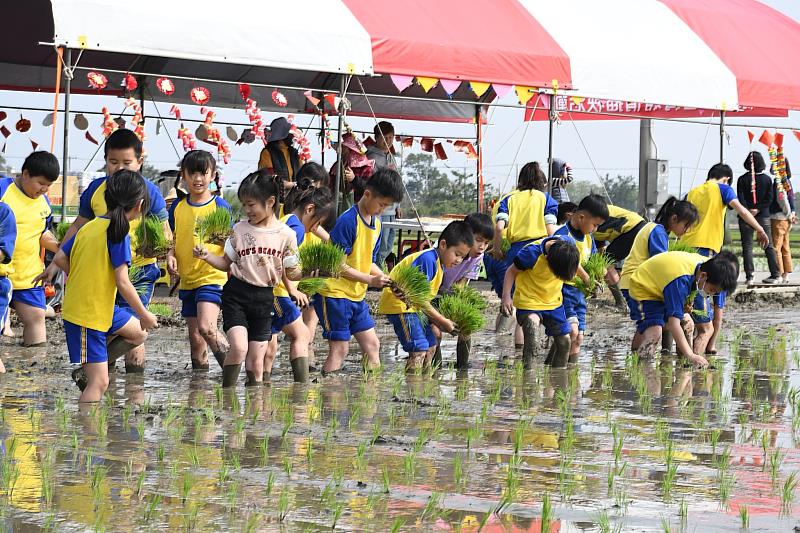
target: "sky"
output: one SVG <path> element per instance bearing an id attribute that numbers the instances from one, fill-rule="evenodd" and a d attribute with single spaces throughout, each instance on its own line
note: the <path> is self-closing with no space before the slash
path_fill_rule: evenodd
<path id="1" fill-rule="evenodd" d="M 597 182 L 597 175 L 638 175 L 639 120 L 605 121 L 564 122 L 556 126 L 554 155 L 571 162 L 576 179 Z M 523 109 L 492 107 L 488 115 L 489 123 L 483 131 L 484 180 L 507 191 L 515 182 L 518 168 L 529 161 L 538 160 L 546 167 L 548 134 L 548 123 L 525 123 L 522 119 Z M 657 147 L 657 158 L 669 160 L 669 189 L 672 194 L 684 193 L 693 185 L 703 181 L 708 167 L 719 160 L 719 126 L 700 121 L 693 124 L 654 121 L 654 140 Z M 734 126 L 743 123 L 759 125 L 750 129 L 760 132 L 766 126 L 800 130 L 800 113 L 791 112 L 788 119 L 742 119 L 729 121 L 725 146 L 726 160 L 738 173 L 749 149 L 746 128 Z M 183 150 L 175 136 L 176 122 L 167 121 L 169 131 L 156 132 L 156 120 L 148 120 L 146 129 L 148 162 L 162 170 L 175 169 Z M 27 137 L 16 133 L 9 138 L 4 154 L 7 164 L 18 169 L 31 147 L 29 139 L 36 141 L 42 149 L 49 148 L 51 131 L 41 124 L 48 111 L 28 111 L 21 114 L 34 124 Z M 393 120 L 398 135 L 462 137 L 470 141 L 475 135 L 475 126 L 469 125 Z M 93 172 L 102 166 L 102 153 L 94 155 L 97 147 L 85 139 L 82 132 L 72 126 L 70 148 L 70 172 L 87 169 Z M 260 147 L 254 143 L 233 148 L 233 160 L 222 169 L 226 184 L 236 183 L 256 166 Z M 12 120 L 20 113 L 7 107 L 36 107 L 52 109 L 53 95 L 0 91 L 0 110 L 6 111 Z M 75 95 L 72 100 L 73 110 L 96 111 L 107 105 L 113 114 L 122 109 L 122 100 L 109 97 Z M 764 3 L 800 21 L 800 0 L 760 0 Z M 454 154 L 446 161 L 437 162 L 437 166 L 475 173 L 475 162 L 468 160 L 461 154 Z M 247 122 L 243 109 L 216 109 L 218 121 Z M 788 158 L 800 160 L 800 143 L 790 135 L 785 150 Z M 372 130 L 374 120 L 354 118 L 348 120 L 355 130 Z M 94 138 L 100 138 L 102 116 L 87 116 Z M 302 127 L 307 126 L 313 117 L 300 114 L 295 121 Z M 54 152 L 61 158 L 61 127 L 60 122 Z M 311 138 L 315 161 L 320 161 L 320 149 L 316 139 Z M 184 105 L 184 114 L 199 118 L 199 110 Z M 326 153 L 326 167 L 336 159 L 333 151 Z M 168 116 L 168 104 L 159 104 L 161 116 Z M 503 101 L 514 104 L 513 90 Z M 267 113 L 264 118 L 267 123 L 278 115 Z"/>

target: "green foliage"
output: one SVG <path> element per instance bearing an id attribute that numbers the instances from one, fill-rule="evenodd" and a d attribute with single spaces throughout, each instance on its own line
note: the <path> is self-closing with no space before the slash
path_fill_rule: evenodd
<path id="1" fill-rule="evenodd" d="M 485 310 L 488 304 L 486 298 L 473 288 L 467 285 L 462 286 L 457 286 L 453 287 L 452 294 L 463 300 L 480 311 Z"/>
<path id="2" fill-rule="evenodd" d="M 299 291 L 308 296 L 312 296 L 316 294 L 325 287 L 326 281 L 324 278 L 306 278 L 299 281 L 297 288 Z"/>
<path id="3" fill-rule="evenodd" d="M 668 252 L 676 251 L 694 253 L 698 252 L 697 248 L 687 244 L 679 240 L 670 240 L 668 246 Z"/>
<path id="4" fill-rule="evenodd" d="M 424 312 L 430 305 L 432 298 L 430 282 L 425 274 L 421 272 L 418 268 L 409 264 L 400 264 L 393 269 L 390 275 L 391 280 L 390 287 L 394 294 L 409 307 L 409 309 L 420 314 Z"/>
<path id="5" fill-rule="evenodd" d="M 467 337 L 480 330 L 485 325 L 485 320 L 481 311 L 470 298 L 461 298 L 458 294 L 456 294 L 442 296 L 439 301 L 439 310 L 445 317 L 453 322 L 462 336 Z"/>
<path id="6" fill-rule="evenodd" d="M 70 222 L 60 222 L 56 225 L 55 232 L 55 236 L 60 244 L 63 240 L 65 235 L 71 224 Z"/>
<path id="7" fill-rule="evenodd" d="M 637 211 L 638 195 L 638 185 L 637 180 L 634 176 L 628 175 L 618 175 L 612 178 L 609 174 L 607 174 L 599 179 L 600 183 L 591 182 L 584 180 L 575 181 L 567 186 L 567 190 L 573 202 L 577 203 L 584 197 L 591 193 L 600 194 L 606 197 L 606 191 L 612 204 L 634 211 Z"/>
<path id="8" fill-rule="evenodd" d="M 172 308 L 168 305 L 163 303 L 151 303 L 148 307 L 149 311 L 158 317 L 162 317 L 167 318 L 172 316 L 173 314 Z"/>
<path id="9" fill-rule="evenodd" d="M 143 217 L 141 222 L 137 227 L 135 231 L 135 236 L 137 244 L 135 252 L 139 255 L 146 258 L 152 258 L 164 256 L 169 249 L 170 245 L 164 231 L 163 222 L 153 215 Z"/>
<path id="10" fill-rule="evenodd" d="M 243 217 L 243 208 L 240 200 L 239 200 L 237 191 L 230 189 L 223 191 L 223 197 L 230 207 L 231 208 L 232 218 L 233 221 L 240 221 Z"/>
<path id="11" fill-rule="evenodd" d="M 196 230 L 200 242 L 223 246 L 231 231 L 232 222 L 230 210 L 220 207 L 197 221 Z"/>
<path id="12" fill-rule="evenodd" d="M 588 285 L 578 276 L 575 280 L 575 286 L 587 296 L 591 295 L 602 282 L 606 274 L 607 269 L 615 263 L 609 255 L 604 252 L 600 252 L 591 255 L 582 265 L 590 279 Z"/>
<path id="13" fill-rule="evenodd" d="M 317 242 L 300 247 L 299 252 L 299 258 L 303 277 L 308 277 L 317 270 L 318 272 L 317 277 L 324 278 L 338 277 L 341 273 L 344 267 L 346 258 L 344 251 L 339 247 L 329 242 Z"/>

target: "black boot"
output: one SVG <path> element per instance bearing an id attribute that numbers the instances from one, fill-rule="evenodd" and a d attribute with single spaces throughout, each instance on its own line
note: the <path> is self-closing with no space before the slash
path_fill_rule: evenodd
<path id="1" fill-rule="evenodd" d="M 257 380 L 254 373 L 251 371 L 246 371 L 246 381 L 245 386 L 248 387 L 257 386 L 262 385 L 262 382 Z M 234 383 L 235 385 L 235 380 Z"/>
<path id="2" fill-rule="evenodd" d="M 456 353 L 456 364 L 455 368 L 460 369 L 467 369 L 469 366 L 469 361 L 471 350 L 471 338 L 463 338 L 459 337 L 457 342 Z"/>
<path id="3" fill-rule="evenodd" d="M 554 354 L 550 365 L 555 368 L 562 368 L 567 366 L 567 365 L 571 343 L 569 335 L 554 337 Z"/>
<path id="4" fill-rule="evenodd" d="M 236 385 L 241 368 L 241 363 L 236 364 L 226 365 L 222 367 L 223 373 L 223 388 L 233 387 Z"/>
<path id="5" fill-rule="evenodd" d="M 307 357 L 298 357 L 289 361 L 291 363 L 294 381 L 297 382 L 304 383 L 308 381 L 309 374 L 308 359 Z"/>
<path id="6" fill-rule="evenodd" d="M 441 368 L 442 364 L 441 339 L 436 347 L 435 351 L 432 358 L 431 364 L 433 368 Z"/>
<path id="7" fill-rule="evenodd" d="M 538 350 L 537 339 L 537 327 L 531 320 L 526 317 L 521 325 L 523 332 L 524 343 L 523 346 L 523 365 L 526 370 L 533 368 L 533 360 L 536 355 Z"/>
<path id="8" fill-rule="evenodd" d="M 110 366 L 115 364 L 118 358 L 119 358 L 138 346 L 128 342 L 123 338 L 118 336 L 107 343 L 107 351 L 108 365 Z"/>
<path id="9" fill-rule="evenodd" d="M 627 303 L 618 285 L 614 284 L 615 285 L 608 285 L 609 288 L 614 298 L 615 305 L 623 309 L 627 309 Z"/>

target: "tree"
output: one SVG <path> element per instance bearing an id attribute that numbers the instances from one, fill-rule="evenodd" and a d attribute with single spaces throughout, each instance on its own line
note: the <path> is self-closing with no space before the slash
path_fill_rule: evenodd
<path id="1" fill-rule="evenodd" d="M 612 178 L 607 174 L 600 179 L 600 183 L 594 183 L 584 180 L 576 181 L 568 185 L 567 189 L 571 200 L 575 203 L 579 203 L 581 199 L 590 194 L 600 194 L 607 197 L 613 205 L 636 211 L 638 200 L 638 185 L 634 176 L 628 175 L 626 176 L 618 175 Z"/>
<path id="2" fill-rule="evenodd" d="M 148 163 L 149 162 L 144 162 L 139 172 L 147 179 L 153 182 L 157 182 L 160 178 L 161 171 L 154 166 Z"/>
<path id="3" fill-rule="evenodd" d="M 475 175 L 461 171 L 453 171 L 452 174 L 435 167 L 433 155 L 424 154 L 410 154 L 404 159 L 402 169 L 405 183 L 408 194 L 421 215 L 437 216 L 447 214 L 467 214 L 475 211 L 477 198 Z M 497 195 L 497 191 L 491 186 L 486 186 L 484 190 L 484 196 L 487 202 Z M 402 204 L 410 214 L 410 202 L 407 197 Z"/>

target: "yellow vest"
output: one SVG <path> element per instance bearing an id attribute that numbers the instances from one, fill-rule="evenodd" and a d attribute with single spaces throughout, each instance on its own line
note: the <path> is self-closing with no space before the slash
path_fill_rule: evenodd
<path id="1" fill-rule="evenodd" d="M 0 196 L 0 200 L 8 205 L 15 215 L 17 234 L 12 259 L 9 263 L 0 265 L 0 276 L 7 276 L 11 282 L 14 289 L 21 290 L 32 288 L 34 278 L 43 272 L 44 268 L 40 254 L 41 249 L 40 238 L 46 229 L 52 210 L 45 194 L 35 199 L 29 197 L 14 183 L 12 178 L 3 178 L 2 185 L 5 190 Z"/>
<path id="2" fill-rule="evenodd" d="M 212 267 L 207 263 L 193 256 L 193 248 L 200 243 L 196 233 L 196 225 L 198 220 L 203 218 L 214 211 L 219 207 L 229 208 L 228 204 L 219 197 L 214 197 L 203 205 L 192 205 L 187 196 L 172 206 L 175 246 L 175 254 L 178 264 L 178 270 L 180 277 L 180 290 L 190 290 L 207 285 L 224 285 L 228 278 L 227 274 Z M 224 255 L 224 247 L 212 244 L 204 244 L 210 254 L 220 256 Z"/>
<path id="3" fill-rule="evenodd" d="M 521 271 L 516 278 L 513 300 L 514 307 L 520 310 L 537 311 L 553 310 L 563 304 L 562 293 L 563 281 L 554 274 L 550 268 L 545 253 L 541 252 L 533 268 Z M 527 245 L 522 250 L 534 246 L 541 247 L 543 239 Z"/>
<path id="4" fill-rule="evenodd" d="M 609 215 L 609 220 L 612 218 L 624 218 L 625 222 L 621 227 L 602 231 L 595 231 L 594 238 L 598 241 L 606 241 L 610 242 L 619 236 L 629 231 L 644 220 L 644 218 L 632 211 L 610 204 L 608 205 Z"/>
<path id="5" fill-rule="evenodd" d="M 396 265 L 393 270 L 402 266 L 413 265 L 419 261 L 435 261 L 436 266 L 436 270 L 432 278 L 429 277 L 431 288 L 431 297 L 435 296 L 438 292 L 443 276 L 443 269 L 437 253 L 435 249 L 427 249 L 409 255 Z M 378 309 L 380 314 L 394 314 L 413 313 L 418 310 L 409 308 L 406 304 L 395 296 L 389 287 L 383 289 L 380 300 Z"/>
<path id="6" fill-rule="evenodd" d="M 721 250 L 724 238 L 724 225 L 727 206 L 723 202 L 719 187 L 719 183 L 715 180 L 710 180 L 688 192 L 687 200 L 696 206 L 699 213 L 699 219 L 697 223 L 693 224 L 685 234 L 680 238 L 681 242 L 699 248 L 707 248 L 717 253 Z"/>
<path id="7" fill-rule="evenodd" d="M 506 236 L 511 243 L 544 238 L 547 234 L 544 218 L 546 203 L 546 195 L 540 191 L 532 189 L 523 191 L 517 191 L 509 195 L 507 199 L 508 213 L 509 217 Z"/>
<path id="8" fill-rule="evenodd" d="M 668 284 L 682 276 L 694 274 L 698 265 L 709 259 L 703 256 L 695 253 L 675 251 L 659 254 L 643 262 L 632 274 L 629 291 L 632 298 L 638 301 L 664 301 L 663 291 Z"/>
<path id="9" fill-rule="evenodd" d="M 346 258 L 346 265 L 364 274 L 369 274 L 373 263 L 373 254 L 381 232 L 381 222 L 378 216 L 373 217 L 374 226 L 370 227 L 359 214 L 357 205 L 353 205 L 339 217 L 337 224 L 348 224 L 355 225 L 355 238 L 350 252 Z M 330 298 L 343 298 L 355 301 L 362 301 L 366 294 L 368 284 L 352 281 L 343 277 L 335 279 L 329 279 L 324 288 L 319 292 L 322 296 Z"/>
<path id="10" fill-rule="evenodd" d="M 618 285 L 620 289 L 630 289 L 630 279 L 633 273 L 643 262 L 650 258 L 649 247 L 649 238 L 657 223 L 649 222 L 641 229 L 635 238 L 629 254 L 625 259 L 622 271 L 620 274 L 620 280 Z"/>

